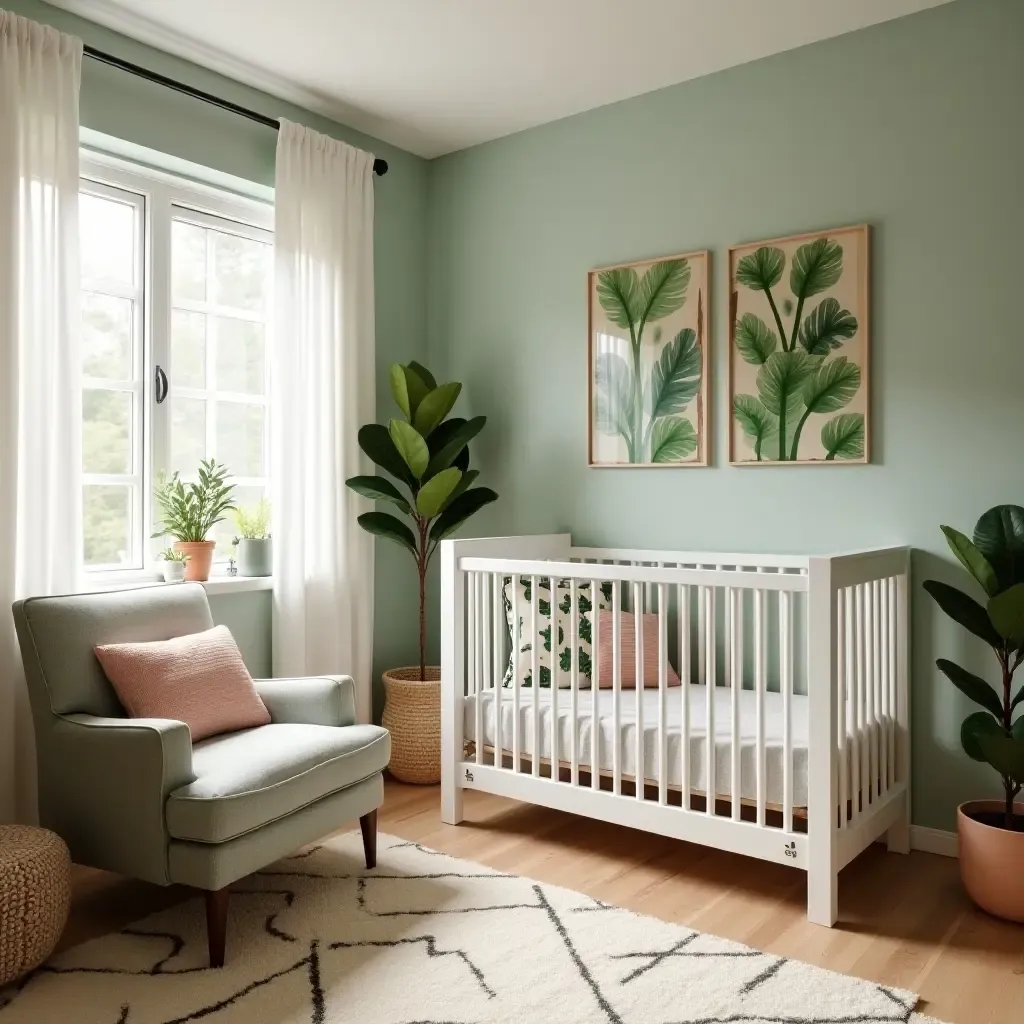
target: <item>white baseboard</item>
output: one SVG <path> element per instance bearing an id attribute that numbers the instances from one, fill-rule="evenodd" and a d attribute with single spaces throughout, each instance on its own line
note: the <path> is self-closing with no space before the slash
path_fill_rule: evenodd
<path id="1" fill-rule="evenodd" d="M 917 825 L 910 825 L 910 841 L 912 849 L 924 852 L 956 858 L 958 854 L 958 841 L 956 833 Z"/>

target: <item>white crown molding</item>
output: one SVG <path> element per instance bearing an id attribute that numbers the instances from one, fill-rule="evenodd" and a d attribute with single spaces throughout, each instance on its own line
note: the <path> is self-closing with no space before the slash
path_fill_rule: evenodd
<path id="1" fill-rule="evenodd" d="M 432 145 L 414 128 L 387 120 L 324 95 L 153 22 L 137 12 L 106 0 L 46 0 L 52 5 L 135 40 L 329 119 L 422 157 L 436 156 L 436 145 Z"/>
<path id="2" fill-rule="evenodd" d="M 958 838 L 956 833 L 917 825 L 911 825 L 910 832 L 911 847 L 915 850 L 954 858 L 958 857 Z"/>

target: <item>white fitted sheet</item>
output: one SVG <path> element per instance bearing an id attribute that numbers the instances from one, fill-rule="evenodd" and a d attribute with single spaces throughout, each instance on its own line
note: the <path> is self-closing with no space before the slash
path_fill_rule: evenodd
<path id="1" fill-rule="evenodd" d="M 706 712 L 707 688 L 699 683 L 666 689 L 666 753 L 669 786 L 681 787 L 682 702 L 686 693 L 690 707 L 690 790 L 707 793 L 707 743 Z M 659 779 L 658 718 L 659 690 L 622 691 L 620 701 L 621 774 L 636 777 L 636 693 L 643 694 L 644 776 L 651 785 Z M 781 693 L 765 692 L 764 710 L 766 802 L 781 806 L 784 802 L 784 705 Z M 572 719 L 570 690 L 560 689 L 557 702 L 559 760 L 570 761 L 572 729 L 576 731 L 580 766 L 591 767 L 592 690 L 579 690 L 576 723 Z M 732 797 L 732 690 L 727 687 L 714 687 L 715 707 L 715 791 L 722 798 Z M 756 802 L 756 693 L 751 690 L 739 690 L 740 749 L 740 798 Z M 807 806 L 808 728 L 808 697 L 793 694 L 791 706 L 793 807 Z M 599 769 L 613 771 L 613 693 L 609 690 L 598 690 Z M 520 754 L 533 754 L 533 689 L 520 688 Z M 551 758 L 551 689 L 538 689 L 541 758 Z M 506 754 L 513 749 L 513 689 L 501 688 L 501 745 Z M 482 729 L 486 746 L 495 746 L 495 690 L 485 690 L 481 695 Z M 475 741 L 475 695 L 465 699 L 465 739 Z"/>

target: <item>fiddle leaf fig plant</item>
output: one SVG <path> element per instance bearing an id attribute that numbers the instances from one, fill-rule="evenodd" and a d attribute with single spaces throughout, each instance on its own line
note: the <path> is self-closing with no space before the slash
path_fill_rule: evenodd
<path id="1" fill-rule="evenodd" d="M 472 486 L 480 473 L 469 468 L 469 442 L 479 434 L 487 420 L 483 415 L 471 419 L 449 416 L 463 388 L 459 382 L 438 383 L 428 369 L 414 360 L 406 365 L 393 364 L 388 371 L 391 391 L 402 417 L 391 418 L 387 426 L 371 423 L 361 428 L 357 438 L 362 451 L 387 475 L 355 476 L 346 481 L 347 486 L 362 496 L 393 505 L 412 525 L 385 511 L 366 512 L 357 518 L 363 529 L 401 545 L 414 557 L 419 581 L 419 661 L 420 679 L 426 675 L 426 574 L 438 544 L 482 508 L 499 497 L 489 488 Z"/>
<path id="2" fill-rule="evenodd" d="M 948 616 L 990 646 L 999 665 L 1000 679 L 997 687 L 950 660 L 939 658 L 936 665 L 953 684 L 982 709 L 966 717 L 961 727 L 961 744 L 969 757 L 988 764 L 1001 775 L 1005 798 L 1005 828 L 1014 829 L 1014 800 L 1024 786 L 1024 714 L 1017 711 L 1024 702 L 1024 684 L 1014 691 L 1014 675 L 1024 659 L 1024 507 L 1003 504 L 986 511 L 976 524 L 972 539 L 948 525 L 940 527 L 953 553 L 986 595 L 983 603 L 959 589 L 935 580 L 924 581 L 925 589 Z"/>

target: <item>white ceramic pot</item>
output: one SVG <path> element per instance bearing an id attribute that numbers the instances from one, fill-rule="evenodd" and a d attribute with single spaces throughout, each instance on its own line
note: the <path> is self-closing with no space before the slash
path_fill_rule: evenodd
<path id="1" fill-rule="evenodd" d="M 185 577 L 186 563 L 175 561 L 169 561 L 165 560 L 162 564 L 163 578 L 165 582 L 170 583 L 183 581 Z"/>

